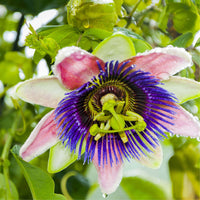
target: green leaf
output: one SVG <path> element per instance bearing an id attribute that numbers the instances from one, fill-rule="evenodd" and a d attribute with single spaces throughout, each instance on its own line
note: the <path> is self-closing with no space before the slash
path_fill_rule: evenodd
<path id="1" fill-rule="evenodd" d="M 90 186 L 88 181 L 85 177 L 78 173 L 77 173 L 73 176 L 71 176 L 66 180 L 67 182 L 65 187 L 67 187 L 67 189 L 70 195 L 73 199 L 74 200 L 76 200 L 85 199 L 89 190 Z M 68 175 L 67 173 L 66 176 Z"/>
<path id="2" fill-rule="evenodd" d="M 121 12 L 122 13 L 121 11 L 122 9 L 123 0 L 113 0 L 115 4 L 117 14 L 119 15 L 117 16 L 122 16 Z"/>
<path id="3" fill-rule="evenodd" d="M 36 64 L 38 64 L 41 59 L 45 57 L 46 53 L 44 51 L 40 51 L 36 50 L 33 56 L 33 59 Z"/>
<path id="4" fill-rule="evenodd" d="M 60 48 L 59 44 L 58 44 L 54 38 L 47 37 L 43 37 L 38 34 L 33 28 L 30 24 L 29 28 L 32 33 L 33 34 L 29 34 L 26 38 L 26 42 L 25 45 L 30 47 L 31 48 L 36 49 L 37 54 L 34 57 L 36 64 L 39 60 L 39 59 L 43 57 L 47 54 L 49 54 L 49 56 L 51 56 L 53 62 L 55 57 L 56 56 L 58 51 Z"/>
<path id="5" fill-rule="evenodd" d="M 26 45 L 30 47 L 31 48 L 36 49 L 34 56 L 34 61 L 37 63 L 48 53 L 51 57 L 53 61 L 55 57 L 56 56 L 59 49 L 64 47 L 67 46 L 77 45 L 77 41 L 79 40 L 80 36 L 80 32 L 75 28 L 69 25 L 63 25 L 61 26 L 46 26 L 37 30 L 37 32 L 33 30 L 33 29 L 30 25 L 29 29 L 31 30 L 32 34 L 28 35 L 26 39 Z"/>
<path id="6" fill-rule="evenodd" d="M 31 59 L 28 59 L 25 55 L 20 52 L 14 51 L 8 51 L 5 55 L 5 60 L 10 61 L 14 63 L 18 66 L 18 68 L 22 69 L 22 70 L 24 74 L 26 79 L 31 78 L 33 74 L 32 63 Z"/>
<path id="7" fill-rule="evenodd" d="M 138 39 L 132 38 L 133 42 L 136 52 L 137 53 L 142 53 L 146 51 L 147 50 L 151 50 L 152 48 L 146 41 Z"/>
<path id="8" fill-rule="evenodd" d="M 6 188 L 5 178 L 3 174 L 0 173 L 0 200 L 5 200 L 6 190 L 8 190 L 8 188 Z M 19 199 L 19 197 L 17 189 L 14 183 L 10 180 L 9 179 L 9 184 L 11 192 L 12 198 L 12 199 L 17 200 Z"/>
<path id="9" fill-rule="evenodd" d="M 45 172 L 39 168 L 28 163 L 19 158 L 18 154 L 19 150 L 19 146 L 14 146 L 12 150 L 11 151 L 13 155 L 21 169 L 30 188 L 33 199 L 37 200 L 46 199 L 54 199 L 55 196 L 57 199 L 64 200 L 63 196 L 61 195 L 59 195 L 59 196 L 54 193 L 54 183 L 51 177 Z"/>
<path id="10" fill-rule="evenodd" d="M 64 196 L 60 194 L 54 194 L 52 198 L 52 200 L 66 200 L 65 196 Z"/>
<path id="11" fill-rule="evenodd" d="M 166 8 L 163 13 L 162 15 L 161 13 L 160 28 L 162 28 L 164 31 L 167 27 L 168 26 L 167 25 L 171 24 L 171 27 L 169 27 L 172 31 L 173 29 L 173 28 L 179 33 L 185 33 L 189 31 L 194 33 L 195 32 L 199 30 L 200 26 L 200 17 L 197 9 L 192 2 L 190 5 L 183 3 L 169 2 L 171 3 L 168 3 Z"/>
<path id="12" fill-rule="evenodd" d="M 169 161 L 169 165 L 170 173 L 172 184 L 172 189 L 173 195 L 176 199 L 180 199 L 182 197 L 183 187 L 184 170 L 182 165 L 181 164 L 180 160 L 178 156 L 174 155 L 174 157 L 173 155 Z"/>
<path id="13" fill-rule="evenodd" d="M 0 62 L 0 79 L 4 84 L 13 85 L 17 83 L 21 80 L 19 76 L 19 69 L 17 65 L 13 62 L 4 60 L 5 61 Z"/>
<path id="14" fill-rule="evenodd" d="M 191 51 L 193 61 L 198 65 L 200 66 L 200 52 L 198 51 Z"/>
<path id="15" fill-rule="evenodd" d="M 137 0 L 124 0 L 124 3 L 128 4 L 126 5 L 134 6 L 139 2 L 139 3 L 137 7 L 137 10 L 140 11 L 141 11 L 147 8 L 148 5 L 149 7 L 152 3 L 152 0 L 144 0 L 140 1 L 140 2 Z"/>
<path id="16" fill-rule="evenodd" d="M 191 32 L 187 32 L 183 34 L 175 39 L 171 42 L 172 45 L 178 47 L 182 47 L 186 48 L 190 46 L 192 44 L 194 37 L 193 33 Z"/>
<path id="17" fill-rule="evenodd" d="M 81 30 L 84 30 L 90 28 L 98 28 L 112 31 L 117 19 L 117 15 L 115 5 L 115 3 L 111 1 L 107 2 L 106 1 L 102 2 L 103 1 L 89 0 L 70 0 L 68 4 L 67 5 L 67 15 L 68 23 L 73 26 L 77 27 Z"/>
<path id="18" fill-rule="evenodd" d="M 131 39 L 134 45 L 136 53 L 141 53 L 147 51 L 145 50 L 149 50 L 152 49 L 151 45 L 144 40 L 141 36 L 130 30 L 125 28 L 116 27 L 115 29 L 114 29 L 116 33 L 119 32 L 123 33 L 125 35 Z"/>
<path id="19" fill-rule="evenodd" d="M 111 36 L 112 37 L 107 38 L 98 45 L 93 52 L 94 55 L 105 61 L 117 60 L 120 62 L 129 58 L 133 57 L 135 54 L 135 49 L 131 39 L 123 34 L 119 33 L 116 33 Z"/>
<path id="20" fill-rule="evenodd" d="M 38 36 L 44 38 L 46 37 L 54 39 L 59 45 L 61 48 L 66 46 L 70 46 L 76 44 L 76 43 L 80 36 L 80 33 L 77 28 L 75 28 L 69 25 L 63 25 L 61 26 L 46 26 L 38 30 L 37 29 Z"/>
<path id="21" fill-rule="evenodd" d="M 90 29 L 86 29 L 83 35 L 83 36 L 90 37 L 90 38 L 102 40 L 106 38 L 111 36 L 112 34 L 112 32 L 109 32 L 109 31 L 97 28 L 88 28 Z"/>
<path id="22" fill-rule="evenodd" d="M 200 23 L 199 16 L 197 10 L 196 10 L 191 7 L 189 7 L 183 4 L 176 4 L 174 5 L 176 6 L 172 5 L 174 10 L 174 16 L 173 20 L 174 24 L 174 28 L 178 31 L 176 32 L 183 33 L 189 31 L 187 30 L 194 31 L 195 31 L 199 29 L 199 21 Z M 183 20 L 184 19 L 186 20 Z"/>
<path id="23" fill-rule="evenodd" d="M 164 191 L 160 186 L 153 183 L 147 180 L 143 179 L 139 177 L 126 177 L 122 179 L 121 186 L 128 195 L 129 196 L 131 200 L 146 199 L 150 199 L 163 200 L 167 199 L 166 195 Z"/>
<path id="24" fill-rule="evenodd" d="M 119 27 L 115 27 L 114 30 L 114 32 L 120 32 L 127 36 L 131 38 L 138 39 L 145 41 L 141 36 L 132 31 L 128 29 Z"/>
<path id="25" fill-rule="evenodd" d="M 26 79 L 32 77 L 33 72 L 32 68 L 32 64 L 31 59 L 26 58 L 22 53 L 13 51 L 7 51 L 4 56 L 4 60 L 0 62 L 0 80 L 3 81 L 4 84 L 13 85 L 21 81 L 19 72 L 20 68 L 22 70 L 24 74 Z"/>
<path id="26" fill-rule="evenodd" d="M 199 174 L 199 170 L 196 166 L 199 161 L 200 157 L 200 153 L 199 155 L 200 149 L 199 142 L 195 139 L 188 139 L 178 148 L 176 147 L 174 155 L 170 158 L 169 163 L 170 174 L 172 183 L 172 189 L 173 195 L 175 199 L 188 199 L 190 198 L 195 199 L 195 195 L 197 198 L 197 200 L 200 196 L 199 189 L 200 185 Z M 174 142 L 179 143 L 180 138 L 176 139 L 175 137 L 175 142 L 173 137 L 171 139 L 173 143 L 173 147 L 174 146 Z"/>

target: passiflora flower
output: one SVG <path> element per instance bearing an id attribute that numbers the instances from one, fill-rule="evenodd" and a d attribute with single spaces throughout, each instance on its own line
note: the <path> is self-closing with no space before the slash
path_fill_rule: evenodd
<path id="1" fill-rule="evenodd" d="M 50 107 L 55 108 L 45 116 L 44 116 L 34 129 L 29 137 L 20 149 L 20 155 L 24 160 L 29 161 L 47 150 L 51 147 L 48 170 L 51 172 L 56 172 L 61 170 L 66 167 L 75 160 L 80 158 L 83 153 L 84 163 L 92 161 L 96 167 L 100 186 L 103 193 L 109 194 L 115 191 L 119 185 L 122 178 L 122 167 L 124 160 L 131 160 L 132 158 L 146 166 L 155 168 L 160 166 L 162 159 L 162 149 L 159 141 L 166 137 L 165 132 L 184 136 L 199 137 L 200 133 L 200 122 L 180 106 L 178 102 L 182 103 L 186 100 L 200 96 L 200 84 L 192 80 L 175 76 L 171 77 L 181 70 L 192 65 L 191 56 L 184 49 L 169 46 L 165 48 L 156 48 L 147 52 L 132 56 L 123 52 L 121 48 L 110 49 L 110 55 L 106 54 L 105 59 L 100 49 L 105 48 L 105 45 L 110 44 L 110 40 L 99 47 L 95 55 L 89 53 L 77 47 L 67 47 L 60 50 L 52 69 L 55 75 L 41 78 L 35 78 L 24 82 L 19 85 L 17 89 L 17 93 L 20 98 L 28 102 Z M 115 35 L 115 42 L 126 37 L 119 35 Z M 129 54 L 132 48 L 126 46 L 126 51 L 130 48 Z M 129 41 L 127 45 L 132 45 Z M 111 62 L 109 58 L 113 59 Z"/>

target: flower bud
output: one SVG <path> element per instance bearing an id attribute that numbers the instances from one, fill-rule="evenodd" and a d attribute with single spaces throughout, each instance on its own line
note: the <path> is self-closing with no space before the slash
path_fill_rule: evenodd
<path id="1" fill-rule="evenodd" d="M 67 6 L 68 22 L 69 24 L 79 28 L 83 30 L 89 28 L 99 28 L 108 30 L 112 30 L 115 24 L 117 19 L 117 15 L 116 11 L 115 4 L 112 0 L 70 0 Z"/>

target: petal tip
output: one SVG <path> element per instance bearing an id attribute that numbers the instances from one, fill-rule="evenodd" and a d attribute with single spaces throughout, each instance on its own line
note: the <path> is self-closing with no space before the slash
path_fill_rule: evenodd
<path id="1" fill-rule="evenodd" d="M 163 48 L 157 47 L 149 51 L 142 53 L 137 54 L 137 56 L 132 58 L 131 61 L 134 64 L 136 64 L 136 66 L 144 71 L 151 72 L 153 75 L 162 80 L 166 80 L 171 76 L 184 69 L 187 67 L 191 67 L 193 63 L 192 62 L 192 56 L 183 48 L 176 47 L 170 46 L 168 46 Z"/>
<path id="2" fill-rule="evenodd" d="M 174 132 L 174 134 L 184 136 L 188 136 L 192 138 L 199 138 L 200 136 L 200 122 L 198 118 L 199 117 L 194 116 L 190 113 L 180 106 L 179 105 L 179 109 L 176 112 L 175 118 L 174 121 L 174 125 L 170 127 L 170 130 Z"/>
<path id="3" fill-rule="evenodd" d="M 56 55 L 54 66 L 53 64 L 52 69 L 55 75 L 57 73 L 56 68 L 57 65 L 63 61 L 66 57 L 70 57 L 73 53 L 78 52 L 80 52 L 82 54 L 86 54 L 91 55 L 88 52 L 78 47 L 74 46 L 69 46 L 71 47 L 65 47 L 59 50 L 57 56 Z"/>
<path id="4" fill-rule="evenodd" d="M 33 130 L 29 137 L 28 138 L 22 146 L 20 150 L 19 154 L 25 161 L 29 161 L 42 154 L 57 143 L 58 143 L 59 139 L 57 138 L 56 129 L 56 125 L 54 121 L 54 110 L 52 110 L 43 117 Z"/>
<path id="5" fill-rule="evenodd" d="M 52 69 L 55 75 L 64 86 L 68 89 L 74 89 L 78 88 L 84 84 L 84 83 L 89 81 L 91 78 L 99 73 L 99 69 L 96 61 L 98 61 L 103 64 L 103 61 L 86 51 L 77 47 L 73 46 L 71 47 L 66 47 L 60 50 L 59 50 L 55 63 L 52 67 Z"/>
<path id="6" fill-rule="evenodd" d="M 98 156 L 96 152 L 95 154 L 92 161 L 97 171 L 98 177 L 98 182 L 100 186 L 101 192 L 104 194 L 110 194 L 116 191 L 116 190 L 120 184 L 121 181 L 123 176 L 123 165 L 122 161 L 119 161 L 117 164 L 116 162 L 112 163 L 112 167 L 109 161 L 108 163 L 103 165 L 99 165 L 98 160 Z"/>
<path id="7" fill-rule="evenodd" d="M 181 58 L 186 62 L 188 67 L 193 65 L 192 58 L 192 57 L 184 48 L 176 47 L 175 47 L 171 45 L 168 46 L 163 48 L 159 47 L 157 47 L 149 51 L 148 49 L 147 51 L 143 53 L 139 53 L 136 55 L 147 55 L 151 53 L 163 53 L 171 55 L 175 55 Z"/>
<path id="8" fill-rule="evenodd" d="M 108 174 L 106 176 L 104 180 L 101 178 L 99 177 L 102 176 L 100 177 L 104 176 L 99 174 L 98 173 L 99 179 L 99 183 L 101 191 L 104 194 L 110 194 L 116 191 L 119 186 L 123 176 L 123 169 L 120 164 L 119 166 L 114 167 L 114 169 L 113 170 L 109 172 L 107 171 Z"/>

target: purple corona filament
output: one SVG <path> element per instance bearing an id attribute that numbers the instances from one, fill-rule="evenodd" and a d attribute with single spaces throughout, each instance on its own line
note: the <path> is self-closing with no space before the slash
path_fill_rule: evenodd
<path id="1" fill-rule="evenodd" d="M 166 136 L 165 132 L 172 132 L 167 128 L 168 124 L 173 125 L 173 120 L 177 108 L 174 104 L 178 102 L 175 96 L 159 86 L 161 85 L 160 80 L 151 75 L 150 73 L 139 70 L 134 70 L 135 66 L 125 62 L 120 65 L 118 61 L 115 62 L 111 61 L 102 66 L 98 63 L 100 74 L 79 88 L 71 92 L 65 94 L 65 96 L 60 102 L 55 111 L 55 120 L 57 124 L 59 138 L 63 143 L 72 152 L 78 151 L 78 157 L 80 160 L 84 139 L 86 142 L 84 160 L 84 162 L 92 160 L 95 152 L 98 151 L 98 161 L 99 165 L 104 165 L 110 161 L 111 166 L 113 162 L 118 163 L 120 158 L 121 160 L 133 158 L 140 159 L 141 154 L 146 155 L 145 151 L 150 153 L 152 148 L 156 148 L 158 142 L 157 138 L 162 139 Z M 100 123 L 98 120 L 94 120 L 96 113 L 100 113 L 102 110 L 101 98 L 108 94 L 111 94 L 116 97 L 117 101 L 125 102 L 120 114 L 126 117 L 127 111 L 138 114 L 146 124 L 145 130 L 139 131 L 129 128 L 135 125 L 135 121 L 125 121 L 125 130 L 124 132 L 127 142 L 123 142 L 122 138 L 119 133 L 110 128 L 108 132 L 103 135 L 97 140 L 90 132 L 90 128 L 95 124 L 100 127 Z"/>

